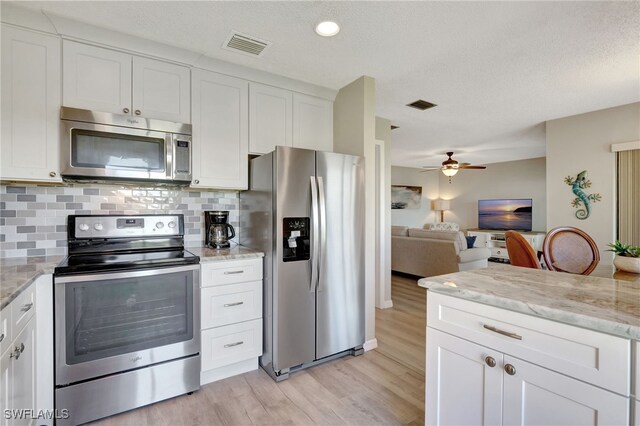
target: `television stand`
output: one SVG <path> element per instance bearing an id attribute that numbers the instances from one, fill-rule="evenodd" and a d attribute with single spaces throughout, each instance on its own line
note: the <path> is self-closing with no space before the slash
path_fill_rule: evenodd
<path id="1" fill-rule="evenodd" d="M 477 236 L 473 247 L 482 247 L 489 248 L 491 251 L 490 259 L 507 260 L 509 259 L 505 238 L 505 231 L 495 230 L 486 230 L 472 229 L 467 231 L 467 236 Z M 546 232 L 531 231 L 527 232 L 523 231 L 518 231 L 529 243 L 536 252 L 541 251 L 544 238 Z"/>

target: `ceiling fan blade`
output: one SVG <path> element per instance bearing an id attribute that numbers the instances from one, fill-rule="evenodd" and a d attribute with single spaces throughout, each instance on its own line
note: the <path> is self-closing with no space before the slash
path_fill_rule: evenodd
<path id="1" fill-rule="evenodd" d="M 466 163 L 461 163 L 457 164 L 460 166 L 458 167 L 467 166 L 471 165 L 471 163 L 464 162 Z"/>
<path id="2" fill-rule="evenodd" d="M 422 166 L 422 169 L 427 170 L 437 170 L 443 168 L 440 166 Z"/>
<path id="3" fill-rule="evenodd" d="M 476 166 L 468 165 L 466 166 L 461 166 L 458 168 L 463 169 L 486 169 L 486 166 Z"/>

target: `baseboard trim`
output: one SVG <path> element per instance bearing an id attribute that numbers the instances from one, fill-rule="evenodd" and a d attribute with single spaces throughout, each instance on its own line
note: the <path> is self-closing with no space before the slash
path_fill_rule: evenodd
<path id="1" fill-rule="evenodd" d="M 381 306 L 378 308 L 383 309 L 388 309 L 393 307 L 393 301 L 390 299 L 382 302 Z"/>
<path id="2" fill-rule="evenodd" d="M 377 348 L 378 344 L 377 343 L 377 339 L 375 338 L 368 340 L 364 342 L 363 348 L 365 352 L 372 350 Z"/>

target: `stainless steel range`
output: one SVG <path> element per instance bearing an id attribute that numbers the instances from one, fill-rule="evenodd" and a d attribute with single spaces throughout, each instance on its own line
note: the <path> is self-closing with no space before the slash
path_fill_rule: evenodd
<path id="1" fill-rule="evenodd" d="M 200 361 L 199 258 L 184 249 L 184 219 L 182 215 L 88 216 L 68 216 L 68 234 L 69 256 L 54 271 L 55 328 L 55 404 L 57 409 L 69 409 L 70 419 L 59 420 L 58 424 L 77 424 L 87 422 L 199 389 Z"/>

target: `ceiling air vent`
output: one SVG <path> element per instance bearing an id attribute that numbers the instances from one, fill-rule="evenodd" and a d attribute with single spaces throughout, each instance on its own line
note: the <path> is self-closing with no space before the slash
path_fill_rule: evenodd
<path id="1" fill-rule="evenodd" d="M 438 105 L 422 100 L 417 100 L 417 101 L 407 104 L 407 106 L 421 110 L 425 110 L 436 106 Z"/>
<path id="2" fill-rule="evenodd" d="M 271 43 L 265 40 L 262 40 L 252 36 L 233 31 L 225 41 L 222 47 L 224 49 L 251 56 L 261 56 Z"/>

